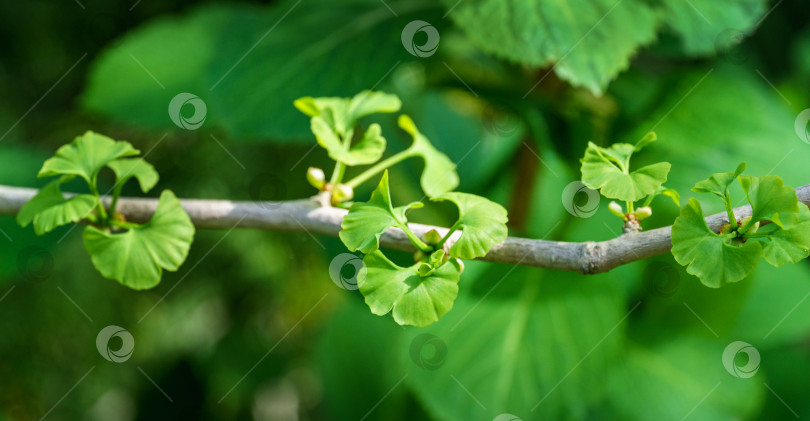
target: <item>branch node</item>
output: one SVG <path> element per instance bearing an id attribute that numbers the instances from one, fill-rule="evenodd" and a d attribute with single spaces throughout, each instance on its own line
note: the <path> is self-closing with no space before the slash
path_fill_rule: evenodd
<path id="1" fill-rule="evenodd" d="M 582 274 L 593 274 L 600 273 L 604 258 L 604 249 L 602 245 L 596 242 L 588 241 L 589 242 L 582 243 L 580 255 L 580 270 Z"/>

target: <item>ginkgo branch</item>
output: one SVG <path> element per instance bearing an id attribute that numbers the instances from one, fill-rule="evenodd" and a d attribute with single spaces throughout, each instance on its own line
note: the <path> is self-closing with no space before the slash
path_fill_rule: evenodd
<path id="1" fill-rule="evenodd" d="M 669 252 L 671 248 L 671 226 L 627 234 L 605 241 L 567 242 L 511 237 L 493 247 L 488 254 L 478 260 L 517 265 L 523 265 L 588 274 L 602 273 L 622 265 Z M 276 202 L 261 202 L 193 199 L 181 199 L 181 204 L 197 228 L 218 229 L 228 229 L 235 227 L 298 232 L 337 236 L 346 210 L 322 205 L 322 201 L 310 199 Z M 129 221 L 140 222 L 149 221 L 157 206 L 158 199 L 132 198 L 121 197 L 116 208 Z M 0 185 L 0 214 L 13 215 L 37 193 L 36 189 Z M 403 230 L 392 228 L 384 233 L 379 242 L 384 247 L 406 251 L 416 251 Z M 723 225 L 729 223 L 729 216 L 726 211 L 706 217 L 707 225 L 717 233 Z M 442 237 L 448 233 L 448 228 L 412 223 L 408 227 L 420 237 L 431 230 L 436 230 Z M 799 201 L 810 206 L 810 184 L 795 188 Z M 732 210 L 738 221 L 751 215 L 751 207 L 747 205 Z M 456 231 L 447 241 L 450 246 L 457 240 L 461 233 Z M 108 205 L 111 198 L 103 196 L 102 201 Z"/>

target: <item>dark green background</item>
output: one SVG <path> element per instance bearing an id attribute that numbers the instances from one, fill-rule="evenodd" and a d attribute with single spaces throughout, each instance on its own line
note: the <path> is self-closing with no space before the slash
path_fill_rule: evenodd
<path id="1" fill-rule="evenodd" d="M 762 263 L 747 280 L 716 291 L 705 287 L 665 255 L 592 277 L 468 261 L 455 307 L 443 320 L 425 329 L 398 327 L 390 318 L 371 315 L 358 293 L 338 289 L 328 276 L 329 261 L 346 250 L 337 238 L 247 230 L 199 231 L 186 263 L 152 290 L 135 292 L 97 274 L 84 250 L 78 230 L 61 229 L 39 238 L 4 215 L 0 223 L 0 273 L 0 346 L 0 420 L 47 420 L 218 419 L 305 420 L 490 419 L 507 412 L 525 419 L 764 419 L 789 419 L 810 414 L 810 302 L 810 267 L 804 262 L 778 269 Z M 391 2 L 396 18 L 378 1 L 303 2 L 212 90 L 211 86 L 293 6 L 295 2 L 268 3 L 118 2 L 53 2 L 0 3 L 0 137 L 0 184 L 41 187 L 35 173 L 56 148 L 89 129 L 132 142 L 160 172 L 161 180 L 151 196 L 170 188 L 180 197 L 276 200 L 304 198 L 314 193 L 303 178 L 308 165 L 331 169 L 324 150 L 314 146 L 306 119 L 291 106 L 297 96 L 350 95 L 369 87 L 400 94 L 406 111 L 434 144 L 459 164 L 460 190 L 490 197 L 510 210 L 510 235 L 577 241 L 610 239 L 621 227 L 602 199 L 596 216 L 578 219 L 564 210 L 563 188 L 579 178 L 578 161 L 587 143 L 634 142 L 653 127 L 660 140 L 639 156 L 637 165 L 666 159 L 674 165 L 667 184 L 688 198 L 694 182 L 747 161 L 750 175 L 777 174 L 793 187 L 810 182 L 810 147 L 793 130 L 795 116 L 810 105 L 810 35 L 807 8 L 799 2 L 781 2 L 739 47 L 705 52 L 688 51 L 665 25 L 600 97 L 550 74 L 528 97 L 522 97 L 548 71 L 497 58 L 465 35 L 459 22 L 441 18 L 449 8 L 422 2 Z M 195 132 L 174 127 L 166 112 L 169 100 L 179 92 L 194 92 L 209 104 L 206 124 Z M 438 53 L 422 60 L 406 53 L 399 39 L 401 28 L 415 18 L 434 23 L 442 36 Z M 112 323 L 128 329 L 136 339 L 134 357 L 120 365 L 103 360 L 94 346 L 97 332 Z M 733 378 L 720 362 L 724 347 L 737 339 L 752 344 L 763 358 L 757 375 L 748 379 Z M 418 161 L 393 169 L 392 188 L 397 205 L 420 199 Z M 445 225 L 454 219 L 452 207 L 431 206 L 412 215 L 419 221 Z M 658 198 L 647 227 L 670 225 L 677 213 L 673 204 Z M 391 116 L 377 117 L 393 151 L 407 144 Z M 721 21 L 714 20 L 708 45 L 728 46 Z M 130 54 L 151 70 L 163 89 L 135 63 Z M 719 212 L 722 205 L 705 198 L 707 213 Z M 503 33 L 503 27 L 479 27 L 481 34 Z M 373 182 L 356 192 L 364 200 Z M 128 185 L 124 194 L 139 195 L 135 185 Z M 218 402 L 255 365 L 242 382 Z"/>

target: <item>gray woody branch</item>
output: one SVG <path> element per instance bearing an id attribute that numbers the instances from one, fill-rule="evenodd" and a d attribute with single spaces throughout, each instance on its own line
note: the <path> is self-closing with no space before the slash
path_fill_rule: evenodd
<path id="1" fill-rule="evenodd" d="M 628 234 L 606 241 L 575 243 L 511 237 L 493 247 L 487 255 L 479 260 L 518 265 L 524 265 L 589 274 L 605 272 L 624 264 L 666 253 L 671 249 L 671 226 Z M 304 232 L 334 236 L 338 235 L 342 218 L 348 212 L 342 209 L 322 206 L 316 201 L 310 199 L 279 202 L 260 202 L 217 200 L 182 199 L 181 203 L 196 227 L 212 229 L 229 229 L 233 227 Z M 118 203 L 118 211 L 131 221 L 142 222 L 150 219 L 157 205 L 157 199 L 133 198 L 121 198 Z M 36 189 L 14 187 L 0 185 L 0 214 L 13 215 L 32 197 L 37 193 Z M 406 251 L 415 251 L 409 240 L 401 230 L 391 228 L 381 238 L 381 246 Z M 728 222 L 727 214 L 723 212 L 706 218 L 709 227 L 715 231 Z M 410 228 L 420 236 L 433 228 L 443 235 L 447 232 L 446 228 L 413 223 Z M 810 205 L 810 184 L 795 188 L 799 199 L 803 203 Z M 751 208 L 747 205 L 733 210 L 738 219 L 751 215 Z M 453 243 L 457 234 L 448 241 Z"/>

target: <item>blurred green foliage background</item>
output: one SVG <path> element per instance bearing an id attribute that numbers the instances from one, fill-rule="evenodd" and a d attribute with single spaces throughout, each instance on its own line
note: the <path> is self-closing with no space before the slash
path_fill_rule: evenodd
<path id="1" fill-rule="evenodd" d="M 621 229 L 603 199 L 593 218 L 575 218 L 564 205 L 586 206 L 587 197 L 563 198 L 564 187 L 579 178 L 579 159 L 587 143 L 633 142 L 652 129 L 660 140 L 641 155 L 639 164 L 667 160 L 674 165 L 667 184 L 688 198 L 694 182 L 747 161 L 750 175 L 777 174 L 794 186 L 810 183 L 810 145 L 794 129 L 794 118 L 810 104 L 810 31 L 806 6 L 799 2 L 746 0 L 578 1 L 478 0 L 434 2 L 369 0 L 250 2 L 133 1 L 129 3 L 80 0 L 55 4 L 40 1 L 0 3 L 0 152 L 0 184 L 38 187 L 37 170 L 56 148 L 89 129 L 133 142 L 162 175 L 156 192 L 169 187 L 181 197 L 275 200 L 304 198 L 314 193 L 303 177 L 308 166 L 327 167 L 327 156 L 313 141 L 306 118 L 291 106 L 299 96 L 349 96 L 371 87 L 400 95 L 407 112 L 436 146 L 458 163 L 462 191 L 485 195 L 510 210 L 510 235 L 573 241 L 610 239 Z M 0 249 L 0 420 L 254 419 L 259 420 L 491 420 L 506 412 L 522 419 L 669 420 L 790 419 L 810 415 L 810 269 L 806 262 L 777 269 L 761 264 L 747 280 L 716 291 L 703 286 L 666 255 L 591 276 L 468 261 L 454 310 L 427 329 L 397 326 L 389 317 L 372 316 L 358 292 L 338 289 L 328 276 L 329 261 L 346 250 L 339 240 L 299 233 L 200 230 L 185 265 L 152 290 L 138 293 L 102 277 L 93 269 L 77 231 L 63 228 L 40 238 L 2 215 Z M 122 365 L 103 360 L 94 346 L 97 333 L 111 323 L 128 329 L 136 339 L 134 356 Z M 193 132 L 175 127 L 166 112 L 170 99 L 182 91 L 199 95 L 209 108 L 204 126 Z M 734 378 L 721 364 L 724 347 L 737 340 L 749 342 L 762 354 L 759 370 L 752 378 Z M 416 19 L 432 23 L 442 36 L 437 52 L 418 58 L 402 47 L 401 28 Z M 393 170 L 392 187 L 397 204 L 420 199 L 417 162 Z M 412 215 L 418 220 L 444 225 L 454 217 L 451 207 L 431 206 Z M 678 211 L 672 204 L 659 199 L 647 227 L 670 225 Z M 408 144 L 390 116 L 378 118 L 392 151 Z M 374 182 L 366 184 L 355 197 L 366 198 Z"/>

